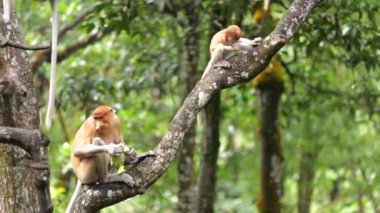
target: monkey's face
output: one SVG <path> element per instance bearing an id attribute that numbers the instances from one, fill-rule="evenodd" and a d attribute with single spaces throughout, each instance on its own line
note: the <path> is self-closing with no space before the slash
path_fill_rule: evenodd
<path id="1" fill-rule="evenodd" d="M 114 109 L 108 106 L 100 106 L 97 108 L 92 112 L 92 116 L 94 123 L 96 132 L 104 136 L 109 135 L 115 134 L 119 134 L 120 132 L 120 123 L 119 119 L 115 113 Z"/>
<path id="2" fill-rule="evenodd" d="M 100 119 L 95 119 L 95 127 L 96 131 L 101 132 L 107 131 L 109 129 L 110 125 L 110 124 L 107 119 L 102 118 Z"/>
<path id="3" fill-rule="evenodd" d="M 95 128 L 97 132 L 102 133 L 110 133 L 110 131 L 119 131 L 120 133 L 120 121 L 116 114 L 115 115 L 113 111 L 100 118 L 94 119 L 95 121 Z"/>
<path id="4" fill-rule="evenodd" d="M 226 39 L 229 44 L 231 44 L 239 40 L 241 35 L 241 31 L 239 27 L 235 25 L 233 25 L 229 26 L 226 30 Z"/>
<path id="5" fill-rule="evenodd" d="M 235 32 L 231 32 L 227 31 L 226 39 L 228 43 L 229 44 L 231 45 L 232 44 L 239 40 L 240 36 L 240 34 L 238 34 Z"/>

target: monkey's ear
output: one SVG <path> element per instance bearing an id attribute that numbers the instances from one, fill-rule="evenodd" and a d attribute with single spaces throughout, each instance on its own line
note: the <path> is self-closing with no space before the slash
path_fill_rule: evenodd
<path id="1" fill-rule="evenodd" d="M 113 113 L 116 114 L 117 114 L 117 110 L 118 111 L 116 108 L 112 108 Z"/>

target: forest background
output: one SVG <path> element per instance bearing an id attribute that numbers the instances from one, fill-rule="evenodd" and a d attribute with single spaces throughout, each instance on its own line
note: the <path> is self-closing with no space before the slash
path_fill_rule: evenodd
<path id="1" fill-rule="evenodd" d="M 278 194 L 278 202 L 283 212 L 378 212 L 380 208 L 380 168 L 377 164 L 380 160 L 379 138 L 380 86 L 379 58 L 380 54 L 379 1 L 338 0 L 324 1 L 317 6 L 291 41 L 281 49 L 261 76 L 252 81 L 223 91 L 212 99 L 205 111 L 210 117 L 201 115 L 176 159 L 167 172 L 141 196 L 135 197 L 107 208 L 104 212 L 193 212 L 206 198 L 200 192 L 205 177 L 203 171 L 214 168 L 217 174 L 211 185 L 215 184 L 215 196 L 206 202 L 216 212 L 265 212 L 266 196 L 263 190 L 265 166 L 272 165 L 261 162 L 266 156 L 264 131 L 265 95 L 275 93 L 273 106 L 277 106 L 276 97 L 280 100 L 278 109 L 272 112 L 277 129 L 271 134 L 276 142 L 272 151 L 279 156 L 280 170 L 272 171 L 280 176 L 274 191 Z M 208 1 L 167 1 L 163 0 L 129 1 L 72 1 L 60 0 L 58 4 L 60 31 L 57 73 L 56 115 L 51 130 L 42 130 L 50 137 L 49 154 L 51 196 L 56 213 L 64 210 L 72 194 L 76 180 L 69 165 L 70 143 L 82 122 L 97 105 L 106 104 L 116 108 L 122 123 L 122 134 L 127 144 L 140 152 L 153 149 L 166 132 L 171 119 L 189 92 L 200 78 L 209 59 L 208 48 L 211 35 L 230 24 L 241 25 L 244 37 L 253 38 L 269 34 L 292 2 L 272 0 L 266 11 L 260 1 Z M 46 44 L 50 39 L 50 7 L 48 3 L 16 1 L 19 25 L 26 44 Z M 49 51 L 28 51 L 35 85 L 40 96 L 39 104 L 42 119 L 45 115 L 49 81 Z M 211 149 L 205 154 L 206 141 Z M 211 159 L 217 160 L 215 169 Z"/>

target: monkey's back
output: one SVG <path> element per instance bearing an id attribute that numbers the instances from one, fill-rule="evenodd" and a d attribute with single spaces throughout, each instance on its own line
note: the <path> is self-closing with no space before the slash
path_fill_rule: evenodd
<path id="1" fill-rule="evenodd" d="M 223 46 L 226 42 L 225 30 L 226 32 L 225 28 L 224 30 L 222 30 L 216 33 L 212 38 L 210 44 L 210 53 L 212 53 L 214 49 L 215 49 L 218 44 L 223 44 Z"/>

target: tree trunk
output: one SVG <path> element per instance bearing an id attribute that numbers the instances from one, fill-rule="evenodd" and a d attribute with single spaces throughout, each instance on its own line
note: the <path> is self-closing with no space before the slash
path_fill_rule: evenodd
<path id="1" fill-rule="evenodd" d="M 38 144 L 30 148 L 28 153 L 17 146 L 5 144 L 7 139 L 2 139 L 0 146 L 0 206 L 1 212 L 52 212 L 52 205 L 50 200 L 49 185 L 49 171 L 47 163 L 47 145 Z M 39 125 L 38 100 L 35 91 L 33 87 L 32 74 L 27 56 L 25 51 L 11 47 L 1 48 L 0 57 L 0 126 L 13 127 L 30 130 L 37 130 L 39 133 Z M 23 44 L 19 30 L 19 26 L 15 18 L 15 13 L 13 10 L 10 24 L 0 23 L 2 36 L 7 39 L 15 43 Z M 7 135 L 7 132 L 1 130 L 0 135 Z M 29 145 L 33 143 L 32 138 L 29 138 L 30 142 Z"/>
<path id="2" fill-rule="evenodd" d="M 195 130 L 195 121 L 193 121 L 189 130 L 184 137 L 183 145 L 179 152 L 178 173 L 178 193 L 177 212 L 185 213 L 188 212 L 193 212 L 194 206 L 194 163 L 193 158 L 194 152 L 196 131 Z M 185 13 L 189 24 L 185 27 L 190 27 L 187 37 L 185 38 L 186 58 L 187 63 L 185 75 L 185 85 L 184 98 L 189 94 L 196 83 L 198 79 L 197 71 L 199 59 L 199 41 L 200 37 L 199 24 L 200 0 L 196 0 L 194 1 L 188 1 L 185 8 Z"/>
<path id="3" fill-rule="evenodd" d="M 206 106 L 204 112 L 204 130 L 202 152 L 201 157 L 200 170 L 198 178 L 196 204 L 196 212 L 201 213 L 209 213 L 214 212 L 213 206 L 215 198 L 216 173 L 217 169 L 217 161 L 219 148 L 220 144 L 219 137 L 219 125 L 220 103 L 220 92 L 211 98 L 209 102 Z"/>
<path id="4" fill-rule="evenodd" d="M 283 158 L 280 140 L 280 135 L 278 125 L 278 110 L 282 92 L 283 92 L 283 84 L 282 79 L 278 79 L 276 75 L 271 75 L 276 72 L 268 73 L 269 80 L 265 79 L 265 76 L 262 80 L 258 75 L 257 84 L 258 103 L 259 129 L 258 133 L 260 141 L 261 170 L 260 177 L 260 188 L 257 200 L 257 205 L 261 213 L 275 213 L 281 211 L 281 205 L 280 201 L 281 195 L 281 176 L 282 162 Z M 269 71 L 265 71 L 260 75 L 266 75 Z"/>
<path id="5" fill-rule="evenodd" d="M 304 127 L 302 127 L 306 130 L 304 136 L 305 140 L 301 145 L 301 152 L 299 169 L 298 192 L 298 213 L 306 213 L 310 212 L 310 207 L 312 200 L 312 196 L 314 187 L 315 167 L 315 162 L 318 156 L 321 146 L 318 140 L 314 140 L 317 138 L 319 133 L 314 126 L 313 119 L 311 115 L 307 114 L 303 119 Z"/>
<path id="6" fill-rule="evenodd" d="M 316 153 L 307 150 L 303 150 L 301 156 L 300 160 L 300 164 L 298 186 L 298 212 L 301 213 L 306 213 L 310 212 L 310 206 L 312 199 L 313 190 L 314 170 L 314 162 L 316 157 Z"/>
<path id="7" fill-rule="evenodd" d="M 216 198 L 215 193 L 216 183 L 217 161 L 220 145 L 219 136 L 220 98 L 220 92 L 217 92 L 210 100 L 201 113 L 203 122 L 203 138 L 201 154 L 200 166 L 197 183 L 196 206 L 196 213 L 210 213 L 214 212 L 214 203 Z M 221 27 L 225 27 L 231 14 L 226 12 L 220 2 L 214 1 L 213 4 L 210 16 L 210 28 L 209 41 L 211 41 L 213 35 L 217 32 L 221 30 Z M 207 47 L 207 52 L 209 55 L 209 50 Z"/>

